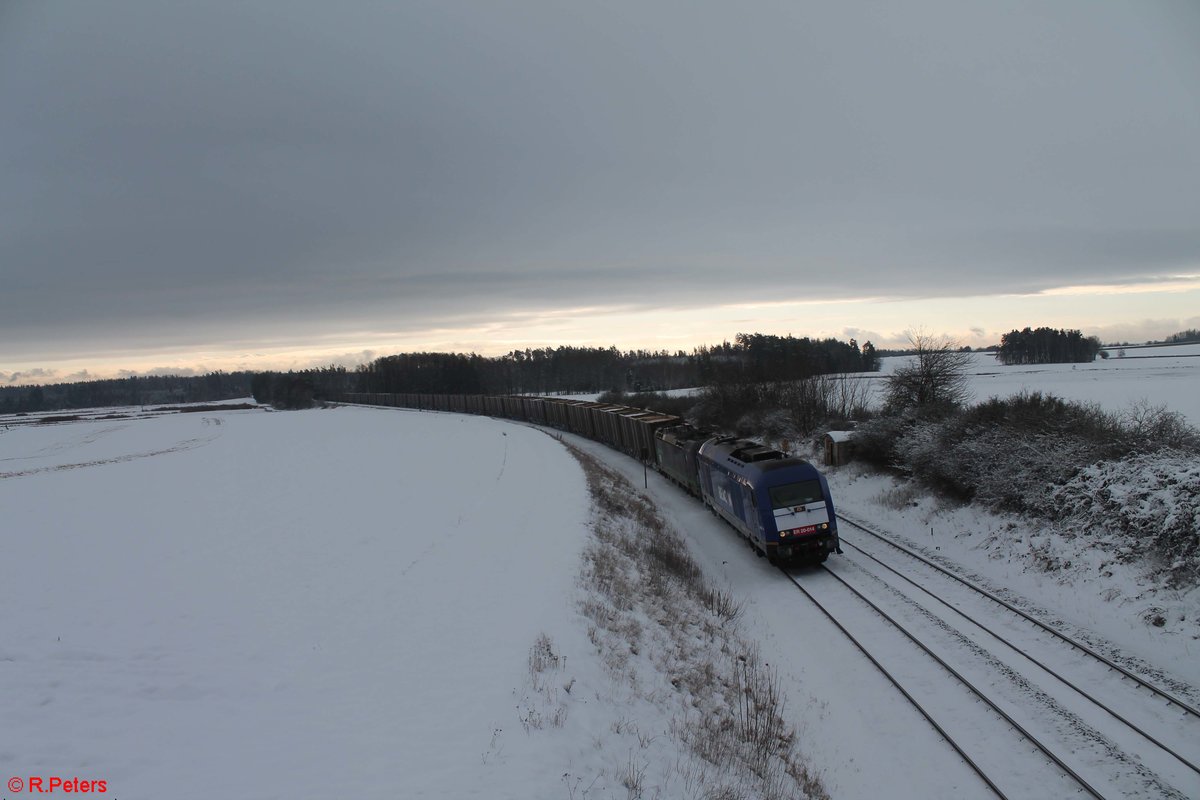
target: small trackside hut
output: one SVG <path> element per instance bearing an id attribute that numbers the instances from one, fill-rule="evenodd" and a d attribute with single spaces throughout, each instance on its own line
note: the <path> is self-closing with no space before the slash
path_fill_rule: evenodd
<path id="1" fill-rule="evenodd" d="M 854 454 L 854 430 L 846 431 L 830 431 L 821 436 L 821 444 L 824 456 L 824 466 L 842 466 L 849 463 L 852 459 Z"/>
<path id="2" fill-rule="evenodd" d="M 710 439 L 700 447 L 697 460 L 703 501 L 750 542 L 760 554 L 773 562 L 822 563 L 832 551 L 841 553 L 834 506 L 825 477 L 808 462 L 749 440 L 732 437 Z"/>

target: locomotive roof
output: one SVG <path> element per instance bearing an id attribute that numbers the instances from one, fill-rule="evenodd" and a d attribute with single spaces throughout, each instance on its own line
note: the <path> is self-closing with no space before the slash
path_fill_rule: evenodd
<path id="1" fill-rule="evenodd" d="M 722 437 L 713 442 L 714 449 L 718 449 L 734 459 L 746 463 L 784 458 L 788 457 L 784 453 L 751 440 L 728 437 Z"/>
<path id="2" fill-rule="evenodd" d="M 736 466 L 764 472 L 799 466 L 812 466 L 809 462 L 801 458 L 790 456 L 780 451 L 750 440 L 733 437 L 724 437 L 712 441 L 708 444 L 719 458 L 713 460 L 725 460 Z"/>
<path id="3" fill-rule="evenodd" d="M 787 467 L 802 466 L 812 467 L 812 465 L 808 460 L 797 457 L 787 456 L 786 457 L 768 462 L 765 462 L 755 465 L 764 471 L 769 471 Z"/>

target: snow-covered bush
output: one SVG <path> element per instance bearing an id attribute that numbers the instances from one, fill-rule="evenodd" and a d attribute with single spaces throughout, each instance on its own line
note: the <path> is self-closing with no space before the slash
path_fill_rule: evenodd
<path id="1" fill-rule="evenodd" d="M 1088 443 L 1063 434 L 1047 433 L 1035 434 L 1003 427 L 976 427 L 966 431 L 957 430 L 952 422 L 915 424 L 896 445 L 897 457 L 926 485 L 961 501 L 975 501 L 995 510 L 1038 513 L 1045 507 L 1048 489 L 1071 478 L 1082 465 L 1094 460 L 1095 453 Z"/>
<path id="2" fill-rule="evenodd" d="M 1044 514 L 1049 506 L 1049 489 L 1070 480 L 1080 469 L 1100 461 L 1119 459 L 1137 452 L 1153 452 L 1166 447 L 1182 448 L 1196 444 L 1195 433 L 1177 415 L 1162 409 L 1138 408 L 1135 413 L 1119 416 L 1106 413 L 1096 405 L 1068 401 L 1035 392 L 1018 394 L 1004 399 L 994 398 L 961 412 L 940 418 L 912 419 L 890 431 L 895 438 L 890 444 L 893 464 L 932 488 L 963 501 L 978 501 L 994 509 Z M 889 432 L 887 424 L 875 424 L 881 433 Z"/>
<path id="3" fill-rule="evenodd" d="M 1089 536 L 1115 534 L 1127 541 L 1126 552 L 1131 556 L 1148 553 L 1161 557 L 1175 580 L 1180 583 L 1194 583 L 1200 580 L 1200 460 L 1194 452 L 1167 450 L 1098 463 L 1085 467 L 1063 485 L 1055 487 L 1046 510 L 1068 530 Z"/>
<path id="4" fill-rule="evenodd" d="M 880 468 L 907 471 L 896 450 L 897 443 L 902 440 L 907 430 L 915 424 L 914 419 L 901 415 L 885 415 L 869 419 L 859 424 L 855 429 L 854 444 L 856 458 Z"/>
<path id="5" fill-rule="evenodd" d="M 1139 405 L 1120 415 L 1108 414 L 1095 405 L 1072 402 L 1039 393 L 1026 393 L 1003 399 L 993 399 L 957 414 L 935 418 L 902 415 L 879 418 L 860 427 L 855 438 L 860 455 L 912 475 L 920 483 L 956 500 L 979 503 L 993 510 L 1022 513 L 1053 521 L 1064 532 L 1112 541 L 1114 547 L 1127 554 L 1153 554 L 1164 559 L 1175 581 L 1200 581 L 1200 434 L 1178 415 L 1160 407 Z"/>

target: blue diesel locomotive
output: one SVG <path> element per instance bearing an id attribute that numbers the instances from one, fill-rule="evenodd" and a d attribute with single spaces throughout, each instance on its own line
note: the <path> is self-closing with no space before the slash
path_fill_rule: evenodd
<path id="1" fill-rule="evenodd" d="M 833 552 L 841 552 L 833 503 L 825 477 L 809 463 L 752 441 L 730 437 L 712 438 L 702 445 L 698 454 L 699 475 L 704 503 L 732 526 L 772 563 L 787 562 L 821 563 Z"/>

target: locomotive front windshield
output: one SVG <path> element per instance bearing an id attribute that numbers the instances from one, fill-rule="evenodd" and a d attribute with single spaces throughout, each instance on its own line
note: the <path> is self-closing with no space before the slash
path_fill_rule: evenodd
<path id="1" fill-rule="evenodd" d="M 768 491 L 774 509 L 786 508 L 823 502 L 819 480 L 807 480 L 774 487 L 769 487 Z"/>

